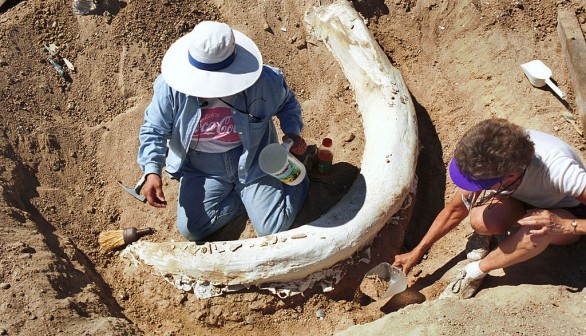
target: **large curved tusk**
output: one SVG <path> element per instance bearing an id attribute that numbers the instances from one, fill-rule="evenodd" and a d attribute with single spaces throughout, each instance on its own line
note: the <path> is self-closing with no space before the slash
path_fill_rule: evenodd
<path id="1" fill-rule="evenodd" d="M 362 115 L 366 142 L 363 155 L 361 173 L 348 192 L 331 210 L 317 220 L 295 229 L 264 237 L 235 241 L 214 242 L 200 245 L 190 242 L 156 243 L 141 241 L 127 247 L 122 255 L 149 264 L 179 288 L 187 290 L 193 289 L 201 298 L 216 295 L 228 290 L 270 283 L 287 283 L 304 279 L 313 283 L 335 264 L 351 257 L 356 252 L 370 244 L 380 230 L 401 207 L 414 183 L 418 141 L 415 112 L 409 92 L 399 71 L 393 67 L 368 30 L 360 16 L 347 2 L 342 2 L 315 8 L 304 17 L 309 28 L 315 36 L 322 40 L 340 63 L 347 78 L 355 91 L 357 102 Z"/>

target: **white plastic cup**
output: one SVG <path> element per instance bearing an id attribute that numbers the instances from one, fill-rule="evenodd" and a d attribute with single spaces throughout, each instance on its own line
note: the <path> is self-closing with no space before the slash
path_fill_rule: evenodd
<path id="1" fill-rule="evenodd" d="M 384 262 L 379 264 L 365 274 L 364 278 L 372 274 L 376 275 L 382 280 L 388 282 L 388 287 L 384 294 L 378 299 L 380 300 L 393 297 L 393 296 L 406 290 L 407 286 L 406 276 L 402 269 L 398 267 L 391 265 L 386 262 Z"/>
<path id="2" fill-rule="evenodd" d="M 267 146 L 262 150 L 259 156 L 259 164 L 261 169 L 266 173 L 275 177 L 285 183 L 294 186 L 302 182 L 306 174 L 305 166 L 289 152 L 289 150 L 293 144 L 293 140 L 289 140 L 282 144 L 274 143 Z"/>

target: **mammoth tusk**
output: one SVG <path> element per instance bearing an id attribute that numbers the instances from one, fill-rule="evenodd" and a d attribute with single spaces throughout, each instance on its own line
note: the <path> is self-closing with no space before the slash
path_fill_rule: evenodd
<path id="1" fill-rule="evenodd" d="M 368 246 L 380 230 L 402 206 L 415 183 L 415 169 L 417 157 L 417 129 L 414 107 L 409 92 L 399 71 L 393 67 L 368 30 L 362 18 L 345 0 L 331 5 L 318 7 L 306 14 L 305 19 L 309 29 L 315 36 L 323 41 L 338 61 L 355 92 L 355 98 L 362 115 L 366 142 L 364 149 L 360 173 L 348 192 L 332 209 L 318 219 L 295 229 L 264 237 L 234 241 L 209 242 L 202 245 L 191 242 L 157 243 L 142 241 L 129 245 L 121 255 L 151 266 L 177 287 L 184 290 L 193 290 L 200 297 L 208 297 L 252 286 L 271 287 L 266 284 L 288 284 L 289 290 L 278 292 L 279 296 L 300 292 L 327 276 L 340 278 L 340 273 L 330 272 L 335 264 L 350 258 L 358 251 Z"/>

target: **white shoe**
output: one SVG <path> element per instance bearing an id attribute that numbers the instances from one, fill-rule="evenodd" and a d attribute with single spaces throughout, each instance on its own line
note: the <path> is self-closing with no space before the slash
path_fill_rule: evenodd
<path id="1" fill-rule="evenodd" d="M 483 259 L 490 251 L 490 244 L 492 236 L 481 235 L 475 232 L 469 237 L 466 245 L 467 259 L 470 261 L 477 261 Z"/>
<path id="2" fill-rule="evenodd" d="M 479 288 L 483 281 L 484 277 L 479 279 L 473 279 L 467 276 L 465 269 L 460 269 L 458 274 L 455 279 L 454 278 L 438 298 L 441 299 L 467 299 L 473 296 L 474 294 Z"/>

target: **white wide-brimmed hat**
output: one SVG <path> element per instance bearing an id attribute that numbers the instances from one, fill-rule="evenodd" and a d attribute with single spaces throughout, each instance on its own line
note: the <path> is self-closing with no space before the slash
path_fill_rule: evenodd
<path id="1" fill-rule="evenodd" d="M 262 57 L 258 48 L 252 40 L 243 34 L 230 28 L 227 24 L 211 21 L 204 21 L 196 25 L 193 30 L 173 43 L 166 53 L 162 61 L 162 76 L 171 87 L 180 92 L 193 96 L 207 98 L 225 97 L 241 92 L 256 82 L 262 72 Z"/>

